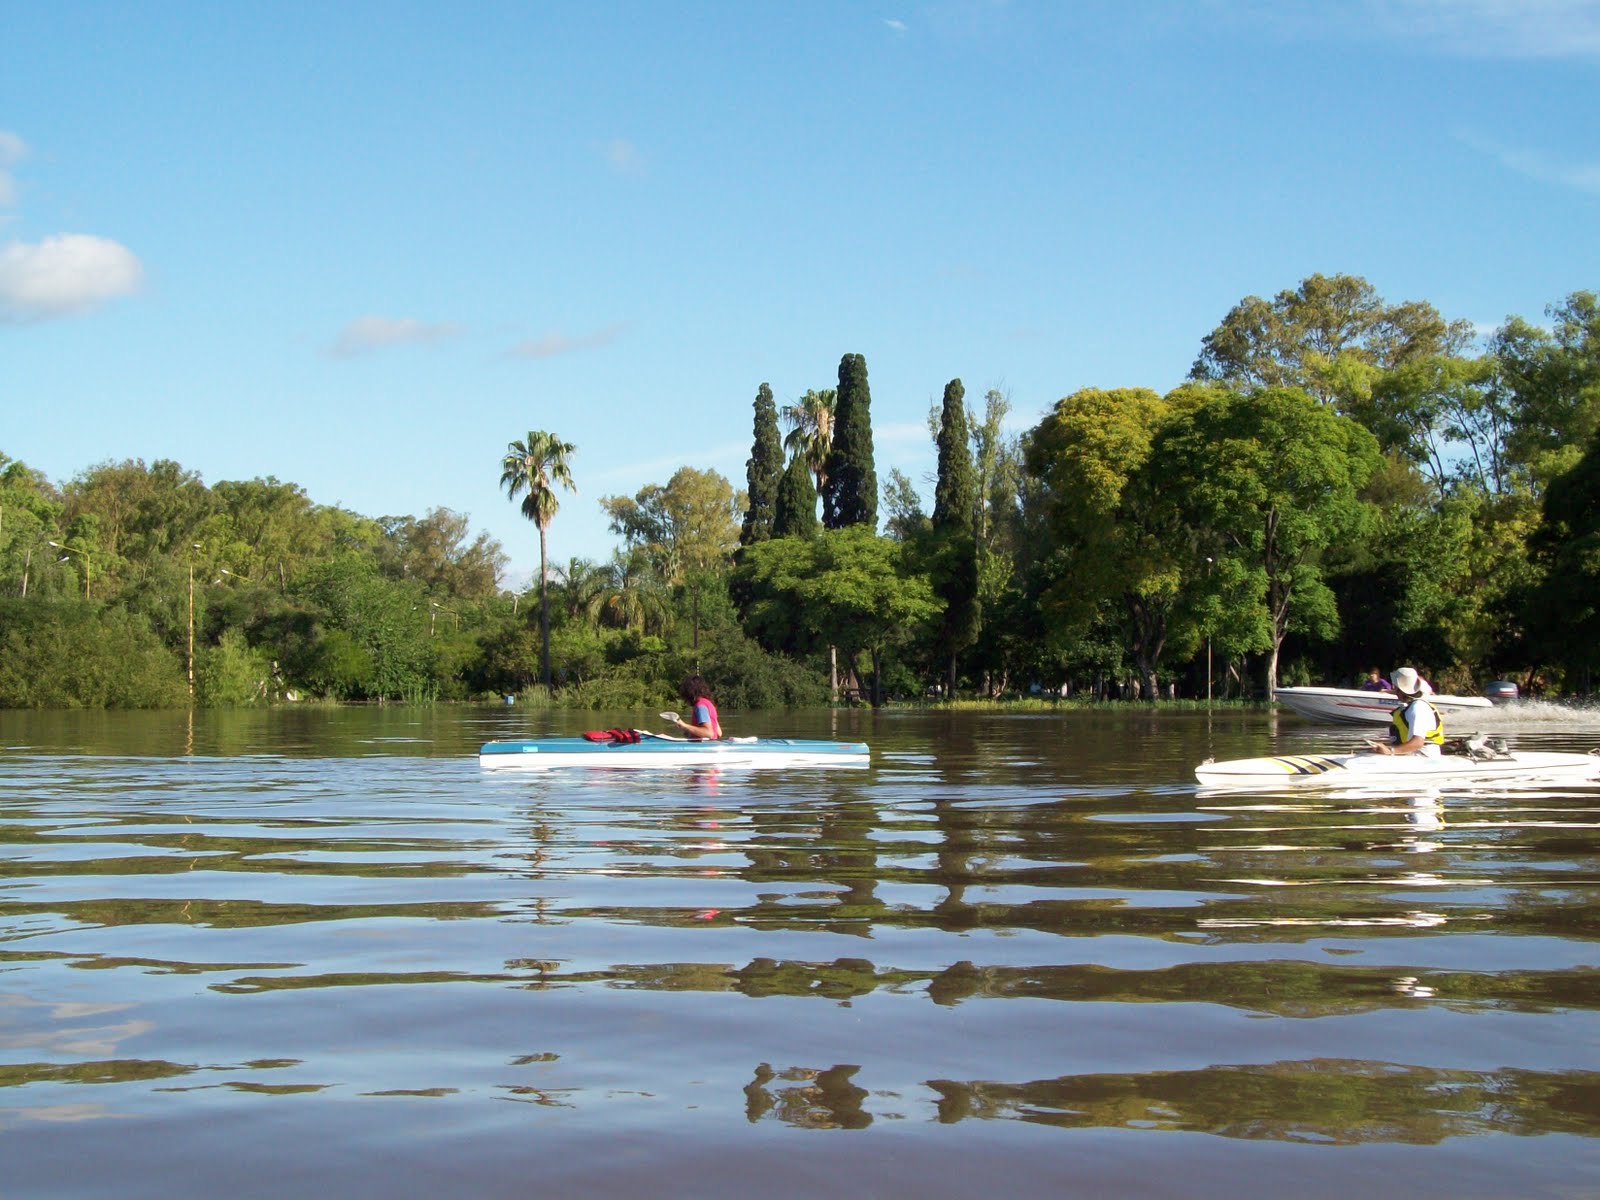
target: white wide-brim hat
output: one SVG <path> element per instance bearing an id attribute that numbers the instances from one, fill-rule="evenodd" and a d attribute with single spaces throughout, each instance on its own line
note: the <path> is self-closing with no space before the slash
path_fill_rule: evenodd
<path id="1" fill-rule="evenodd" d="M 1432 690 L 1430 685 L 1420 677 L 1416 670 L 1408 666 L 1397 669 L 1392 677 L 1393 689 L 1399 694 L 1412 697 L 1430 694 Z"/>

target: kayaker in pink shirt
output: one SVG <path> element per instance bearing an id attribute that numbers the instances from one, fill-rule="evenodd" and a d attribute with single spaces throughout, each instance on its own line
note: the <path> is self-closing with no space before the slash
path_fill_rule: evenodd
<path id="1" fill-rule="evenodd" d="M 687 709 L 687 714 L 676 721 L 677 727 L 695 740 L 717 740 L 723 737 L 715 704 L 706 681 L 698 675 L 690 675 L 680 684 L 680 695 Z"/>

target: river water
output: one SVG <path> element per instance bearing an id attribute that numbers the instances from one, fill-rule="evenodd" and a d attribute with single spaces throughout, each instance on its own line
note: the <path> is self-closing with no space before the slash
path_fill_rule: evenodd
<path id="1" fill-rule="evenodd" d="M 640 722 L 640 716 L 443 707 L 186 714 L 0 713 L 0 1197 L 564 1196 L 913 1197 L 1001 1194 L 1062 1197 L 1384 1196 L 1571 1200 L 1600 1195 L 1600 785 L 1399 794 L 1197 794 L 1192 771 L 1203 758 L 1347 749 L 1354 736 L 1260 711 L 724 714 L 730 732 L 859 738 L 873 745 L 872 767 L 849 771 L 484 772 L 474 756 L 481 741 Z M 1600 717 L 1535 706 L 1499 718 L 1513 746 L 1574 751 L 1600 745 Z"/>

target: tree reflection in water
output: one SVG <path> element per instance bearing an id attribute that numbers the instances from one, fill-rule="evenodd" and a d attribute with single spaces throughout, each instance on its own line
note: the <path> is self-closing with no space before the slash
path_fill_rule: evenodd
<path id="1" fill-rule="evenodd" d="M 864 1129 L 871 1125 L 874 1118 L 861 1107 L 869 1092 L 854 1083 L 852 1077 L 860 1068 L 854 1065 L 838 1065 L 825 1069 L 790 1067 L 779 1073 L 764 1062 L 757 1065 L 752 1081 L 744 1087 L 747 1121 L 754 1123 L 770 1116 L 786 1124 L 815 1129 Z"/>

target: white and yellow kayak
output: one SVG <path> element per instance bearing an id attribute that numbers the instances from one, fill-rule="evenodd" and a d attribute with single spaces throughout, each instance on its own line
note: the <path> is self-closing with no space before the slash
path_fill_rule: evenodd
<path id="1" fill-rule="evenodd" d="M 1394 756 L 1372 752 L 1330 755 L 1286 755 L 1201 763 L 1195 770 L 1197 780 L 1205 786 L 1344 786 L 1374 783 L 1411 785 L 1450 781 L 1543 780 L 1579 780 L 1600 777 L 1600 752 L 1577 753 L 1502 751 L 1491 754 L 1446 754 L 1435 757 L 1416 755 Z"/>

